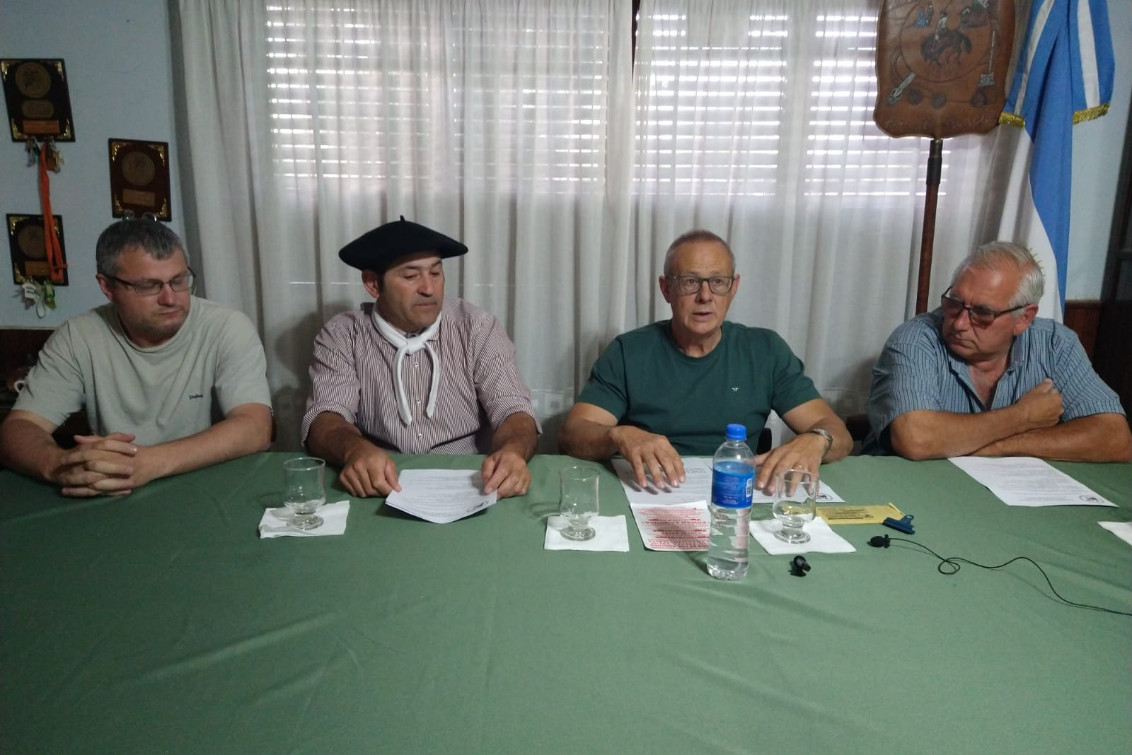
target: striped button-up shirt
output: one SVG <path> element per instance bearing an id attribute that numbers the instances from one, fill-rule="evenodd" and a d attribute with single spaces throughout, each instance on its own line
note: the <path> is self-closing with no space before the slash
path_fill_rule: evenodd
<path id="1" fill-rule="evenodd" d="M 1048 377 L 1062 395 L 1063 407 L 1061 422 L 1100 413 L 1124 413 L 1118 397 L 1095 372 L 1075 333 L 1070 329 L 1047 318 L 1035 318 L 1028 328 L 1013 340 L 1007 368 L 996 386 L 991 407 L 984 406 L 972 381 L 968 364 L 949 350 L 941 336 L 942 315 L 939 309 L 918 316 L 899 326 L 889 338 L 873 369 L 873 378 L 868 403 L 870 434 L 863 446 L 864 453 L 892 453 L 885 431 L 897 416 L 915 410 L 929 410 L 959 413 L 976 413 L 1010 406 Z"/>
<path id="2" fill-rule="evenodd" d="M 496 317 L 462 300 L 445 297 L 440 328 L 430 341 L 439 358 L 440 379 L 434 417 L 425 416 L 433 365 L 427 349 L 406 356 L 402 363 L 402 378 L 414 421 L 406 427 L 399 417 L 393 373 L 397 349 L 379 333 L 370 316 L 370 306 L 331 318 L 316 337 L 309 371 L 312 385 L 301 429 L 304 444 L 313 421 L 322 412 L 338 413 L 381 447 L 409 454 L 439 453 L 470 454 L 489 452 L 492 431 L 513 413 L 520 412 L 534 416 L 529 391 L 518 371 L 514 348 Z"/>

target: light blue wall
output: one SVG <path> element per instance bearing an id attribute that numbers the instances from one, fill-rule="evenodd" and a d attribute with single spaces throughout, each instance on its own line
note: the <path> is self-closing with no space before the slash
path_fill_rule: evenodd
<path id="1" fill-rule="evenodd" d="M 67 68 L 77 141 L 61 145 L 66 163 L 61 174 L 51 174 L 53 210 L 63 217 L 71 285 L 58 291 L 58 309 L 42 320 L 22 307 L 8 269 L 7 241 L 0 244 L 0 327 L 52 327 L 104 300 L 94 281 L 93 247 L 99 232 L 113 220 L 110 208 L 107 139 L 124 138 L 171 143 L 173 230 L 182 233 L 184 217 L 179 187 L 168 6 L 158 0 L 3 0 L 0 4 L 0 58 L 64 58 Z M 1108 244 L 1119 161 L 1132 91 L 1132 50 L 1125 41 L 1132 39 L 1132 1 L 1118 0 L 1109 4 L 1118 66 L 1116 91 L 1109 116 L 1076 126 L 1070 263 L 1067 296 L 1071 299 L 1099 298 Z M 40 213 L 35 170 L 27 166 L 24 147 L 0 138 L 0 213 Z"/>
<path id="2" fill-rule="evenodd" d="M 173 230 L 181 234 L 183 221 L 173 109 L 172 72 L 168 6 L 160 0 L 1 0 L 0 5 L 0 58 L 62 58 L 65 62 L 77 141 L 59 144 L 65 161 L 61 173 L 50 173 L 52 210 L 62 218 L 70 284 L 57 289 L 58 308 L 42 320 L 22 306 L 12 279 L 6 229 L 0 249 L 0 327 L 52 327 L 105 301 L 94 279 L 94 248 L 99 232 L 113 221 L 109 187 L 108 142 L 110 138 L 168 142 L 171 149 Z M 28 167 L 24 145 L 12 141 L 7 127 L 0 137 L 0 214 L 40 214 L 36 167 Z"/>

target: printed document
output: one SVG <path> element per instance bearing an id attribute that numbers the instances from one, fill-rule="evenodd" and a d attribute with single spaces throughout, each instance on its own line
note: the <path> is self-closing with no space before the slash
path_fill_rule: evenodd
<path id="1" fill-rule="evenodd" d="M 645 547 L 651 550 L 707 551 L 710 532 L 710 520 L 707 506 L 711 496 L 712 457 L 682 457 L 685 471 L 685 482 L 678 486 L 657 485 L 650 478 L 648 487 L 641 488 L 637 485 L 630 463 L 622 458 L 613 458 L 613 466 L 623 486 Z M 822 482 L 817 500 L 819 504 L 845 501 Z M 755 489 L 752 497 L 754 506 L 773 503 L 773 496 Z"/>
<path id="2" fill-rule="evenodd" d="M 953 463 L 989 490 L 1007 505 L 1032 507 L 1073 505 L 1082 506 L 1116 506 L 1114 504 L 1043 460 L 1029 457 L 1005 457 L 995 458 L 973 457 L 959 457 L 950 459 Z"/>
<path id="3" fill-rule="evenodd" d="M 889 503 L 881 505 L 846 506 L 817 506 L 816 515 L 828 524 L 834 525 L 847 524 L 882 524 L 886 518 L 901 519 L 905 516 L 894 504 Z"/>
<path id="4" fill-rule="evenodd" d="M 415 469 L 401 471 L 398 476 L 402 490 L 390 492 L 385 504 L 433 523 L 449 523 L 463 518 L 494 505 L 497 501 L 497 493 L 486 494 L 482 493 L 483 481 L 480 471 L 464 470 Z"/>
<path id="5" fill-rule="evenodd" d="M 1132 546 L 1132 523 L 1126 522 L 1097 522 L 1101 527 L 1111 532 L 1125 542 Z"/>
<path id="6" fill-rule="evenodd" d="M 645 548 L 658 551 L 707 551 L 709 545 L 710 521 L 706 502 L 700 502 L 657 505 L 629 503 Z"/>

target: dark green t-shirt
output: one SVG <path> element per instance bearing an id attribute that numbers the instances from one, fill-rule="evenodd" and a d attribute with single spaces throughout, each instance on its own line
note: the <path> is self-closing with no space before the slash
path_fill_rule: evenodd
<path id="1" fill-rule="evenodd" d="M 712 455 L 723 440 L 727 423 L 745 424 L 749 439 L 758 438 L 772 409 L 780 415 L 820 395 L 809 378 L 804 375 L 802 363 L 776 332 L 724 321 L 721 341 L 706 357 L 691 358 L 679 351 L 670 335 L 670 321 L 661 321 L 621 335 L 599 356 L 577 401 L 594 404 L 615 415 L 619 423 L 637 426 L 650 432 L 665 435 L 681 455 Z"/>

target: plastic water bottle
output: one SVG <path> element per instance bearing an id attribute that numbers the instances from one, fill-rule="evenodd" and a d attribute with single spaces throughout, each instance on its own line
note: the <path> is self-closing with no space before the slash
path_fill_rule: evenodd
<path id="1" fill-rule="evenodd" d="M 707 568 L 710 575 L 718 579 L 732 580 L 741 578 L 747 574 L 749 563 L 749 531 L 754 481 L 753 453 L 746 442 L 746 428 L 739 424 L 729 424 L 726 429 L 726 439 L 713 456 L 712 492 L 709 507 L 711 524 Z"/>

